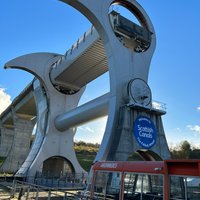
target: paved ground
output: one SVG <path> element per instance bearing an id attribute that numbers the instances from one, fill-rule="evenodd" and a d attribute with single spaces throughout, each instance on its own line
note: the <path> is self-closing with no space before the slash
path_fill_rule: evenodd
<path id="1" fill-rule="evenodd" d="M 8 199 L 9 200 L 10 198 L 10 192 L 6 190 L 4 186 L 2 187 L 0 184 L 0 199 L 3 200 L 7 200 Z"/>
<path id="2" fill-rule="evenodd" d="M 67 192 L 68 199 L 71 199 L 70 196 L 73 196 L 76 192 L 77 191 L 61 190 L 52 190 L 49 194 L 49 190 L 45 191 L 44 190 L 38 191 L 32 188 L 27 194 L 27 186 L 28 185 L 21 187 L 22 186 L 17 186 L 15 197 L 11 197 L 13 196 L 12 193 L 13 190 L 12 186 L 13 186 L 12 182 L 1 181 L 0 184 L 0 200 L 18 200 L 19 198 L 18 199 L 20 193 L 22 194 L 21 199 L 21 200 L 25 200 L 27 197 L 28 194 L 28 200 L 35 200 L 37 195 L 39 198 L 37 199 L 42 200 L 47 200 L 50 193 L 51 200 L 62 200 L 66 193 Z M 71 198 L 73 199 L 75 198 Z"/>

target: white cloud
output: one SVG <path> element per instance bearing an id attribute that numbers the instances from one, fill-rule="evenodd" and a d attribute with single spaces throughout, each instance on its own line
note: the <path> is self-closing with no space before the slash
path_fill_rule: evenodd
<path id="1" fill-rule="evenodd" d="M 11 103 L 11 96 L 10 95 L 6 93 L 4 88 L 0 88 L 0 115 Z"/>
<path id="2" fill-rule="evenodd" d="M 200 126 L 198 125 L 187 125 L 187 129 L 188 127 L 190 131 L 191 130 L 192 131 L 200 134 Z"/>
<path id="3" fill-rule="evenodd" d="M 89 132 L 92 133 L 94 133 L 94 130 L 89 127 L 84 128 Z"/>
<path id="4" fill-rule="evenodd" d="M 156 109 L 160 109 L 160 104 L 157 102 L 152 102 L 152 107 Z"/>
<path id="5" fill-rule="evenodd" d="M 103 135 L 104 135 L 105 127 L 106 127 L 107 117 L 103 117 L 103 118 L 98 119 L 92 122 L 86 124 L 79 127 L 78 128 L 77 132 L 74 139 L 76 141 L 82 141 L 94 143 L 101 143 Z"/>
<path id="6" fill-rule="evenodd" d="M 200 111 L 200 105 L 198 108 L 197 106 L 197 110 Z"/>
<path id="7" fill-rule="evenodd" d="M 94 133 L 94 130 L 88 126 L 81 126 L 83 127 L 78 127 L 79 130 L 89 133 L 87 132 L 91 133 Z"/>
<path id="8" fill-rule="evenodd" d="M 155 109 L 166 111 L 166 104 L 160 102 L 154 101 L 152 103 L 152 107 Z"/>

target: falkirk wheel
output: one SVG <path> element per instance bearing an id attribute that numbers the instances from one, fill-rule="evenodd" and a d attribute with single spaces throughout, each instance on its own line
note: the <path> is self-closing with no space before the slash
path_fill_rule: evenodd
<path id="1" fill-rule="evenodd" d="M 18 57 L 5 64 L 5 68 L 16 68 L 28 71 L 36 76 L 39 81 L 34 81 L 35 96 L 38 114 L 37 121 L 36 139 L 27 158 L 17 173 L 16 176 L 34 176 L 37 170 L 48 159 L 55 156 L 66 158 L 75 173 L 84 172 L 77 160 L 73 147 L 73 139 L 78 125 L 104 115 L 108 114 L 107 124 L 100 148 L 94 161 L 105 160 L 119 160 L 126 161 L 135 152 L 139 153 L 144 160 L 155 160 L 168 159 L 170 155 L 161 118 L 165 111 L 153 106 L 151 90 L 148 84 L 148 77 L 150 64 L 156 45 L 156 35 L 152 24 L 148 16 L 142 7 L 134 0 L 96 0 L 94 4 L 92 0 L 63 0 L 61 1 L 75 8 L 88 18 L 93 26 L 89 32 L 85 33 L 83 37 L 64 55 L 59 55 L 55 53 L 34 53 Z M 107 94 L 79 107 L 77 107 L 80 98 L 84 92 L 85 85 L 107 71 L 109 71 L 110 83 L 110 92 Z M 140 26 L 134 23 L 114 11 L 109 11 L 110 7 L 114 5 L 119 5 L 129 10 L 139 20 Z"/>

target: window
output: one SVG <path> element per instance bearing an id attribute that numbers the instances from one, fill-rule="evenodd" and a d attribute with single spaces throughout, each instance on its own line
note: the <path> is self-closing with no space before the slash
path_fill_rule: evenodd
<path id="1" fill-rule="evenodd" d="M 141 182 L 140 175 L 135 174 L 131 173 L 125 173 L 124 180 L 124 200 L 129 199 L 140 198 L 141 190 Z"/>
<path id="2" fill-rule="evenodd" d="M 193 200 L 199 200 L 200 198 L 200 178 L 189 178 L 189 177 L 185 180 L 187 180 L 187 195 L 188 199 Z"/>
<path id="3" fill-rule="evenodd" d="M 115 199 L 115 200 L 119 199 L 120 190 L 121 174 L 122 173 L 116 172 L 105 172 L 97 171 L 96 173 L 94 187 L 94 199 Z"/>
<path id="4" fill-rule="evenodd" d="M 187 199 L 188 200 L 199 200 L 200 198 L 200 178 L 184 177 L 174 176 L 170 176 L 170 200 L 182 199 L 183 200 Z"/>
<path id="5" fill-rule="evenodd" d="M 163 200 L 163 176 L 161 175 L 157 175 L 139 174 L 129 173 L 125 173 L 124 180 L 124 200 L 132 199 L 135 200 L 147 200 L 145 199 L 152 200 Z"/>

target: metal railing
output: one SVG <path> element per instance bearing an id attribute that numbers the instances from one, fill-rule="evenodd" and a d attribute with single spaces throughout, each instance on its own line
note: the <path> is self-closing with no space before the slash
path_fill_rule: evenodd
<path id="1" fill-rule="evenodd" d="M 85 42 L 86 38 L 91 35 L 94 34 L 92 33 L 96 31 L 97 30 L 93 27 L 95 26 L 91 26 L 91 28 L 85 32 L 84 32 L 83 36 L 82 36 L 72 45 L 70 49 L 66 51 L 66 53 L 59 58 L 52 66 L 52 68 L 57 68 L 57 66 L 61 64 L 63 61 L 67 60 L 69 54 L 70 56 L 76 48 L 77 50 L 79 46 L 79 45 L 84 42 Z"/>
<path id="2" fill-rule="evenodd" d="M 33 177 L 20 177 L 8 176 L 10 177 L 5 176 L 1 177 L 0 182 L 0 199 L 19 199 L 23 200 L 32 199 L 40 200 L 47 199 L 57 199 L 55 200 L 64 199 L 78 199 L 79 195 L 78 191 L 82 191 L 86 188 L 87 178 L 87 173 L 70 173 L 57 177 L 51 177 L 37 172 L 37 176 Z"/>
<path id="3" fill-rule="evenodd" d="M 166 109 L 166 104 L 158 101 L 153 100 L 152 103 L 152 108 L 158 110 L 160 110 L 166 112 L 167 108 Z"/>
<path id="4" fill-rule="evenodd" d="M 27 177 L 26 180 L 27 182 L 34 183 L 34 184 L 48 187 L 61 188 L 85 188 L 87 183 L 88 175 L 87 173 L 67 173 L 67 174 L 55 177 L 48 176 L 43 174 L 37 173 L 38 174 L 34 177 Z"/>
<path id="5" fill-rule="evenodd" d="M 69 191 L 63 190 L 59 190 L 55 188 L 51 188 L 25 182 L 15 180 L 14 182 L 13 180 L 13 190 L 10 198 L 16 198 L 19 200 L 28 200 L 33 199 L 38 200 L 42 199 L 53 200 L 57 200 L 78 199 L 81 197 L 81 193 L 80 190 L 74 190 L 76 191 L 71 190 Z"/>

